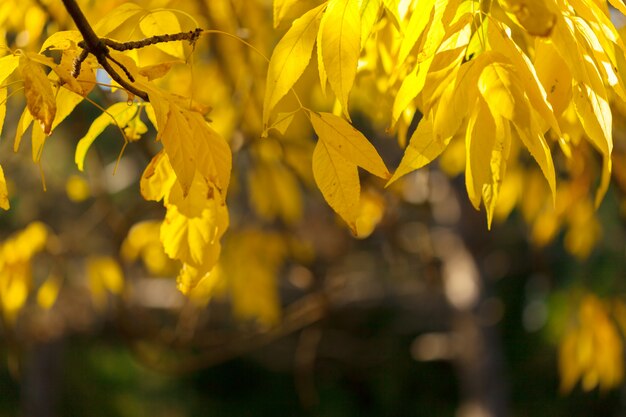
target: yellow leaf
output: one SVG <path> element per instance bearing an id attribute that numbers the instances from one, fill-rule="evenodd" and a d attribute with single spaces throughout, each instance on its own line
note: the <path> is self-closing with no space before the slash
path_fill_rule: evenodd
<path id="1" fill-rule="evenodd" d="M 413 49 L 429 22 L 434 22 L 434 11 L 436 0 L 427 0 L 419 2 L 411 15 L 406 28 L 404 30 L 404 37 L 400 46 L 398 57 L 398 63 L 401 64 L 405 62 L 409 54 Z"/>
<path id="2" fill-rule="evenodd" d="M 219 273 L 219 268 L 217 265 L 209 268 L 195 266 L 184 262 L 176 278 L 177 288 L 181 293 L 188 296 L 198 302 L 200 297 L 204 296 L 207 302 L 213 294 L 213 290 L 221 278 L 222 278 Z M 202 282 L 202 288 L 198 287 Z"/>
<path id="3" fill-rule="evenodd" d="M 478 88 L 483 98 L 489 107 L 490 111 L 494 116 L 499 115 L 509 120 L 513 120 L 515 111 L 517 110 L 515 100 L 511 91 L 510 68 L 498 62 L 492 62 L 484 67 L 478 79 Z"/>
<path id="4" fill-rule="evenodd" d="M 3 128 L 6 115 L 6 107 L 7 93 L 7 89 L 5 88 L 0 87 L 0 136 L 1 136 Z"/>
<path id="5" fill-rule="evenodd" d="M 556 185 L 555 172 L 549 147 L 543 135 L 539 120 L 538 113 L 531 110 L 527 95 L 519 88 L 523 84 L 517 75 L 518 68 L 503 62 L 499 62 L 494 60 L 484 67 L 479 78 L 478 84 L 479 90 L 491 113 L 495 117 L 501 116 L 513 123 L 522 141 L 539 165 L 551 189 L 553 201 L 556 197 Z M 495 54 L 483 55 L 495 59 L 505 58 Z"/>
<path id="6" fill-rule="evenodd" d="M 68 30 L 66 31 L 58 31 L 54 33 L 49 37 L 45 40 L 40 49 L 39 53 L 42 53 L 47 50 L 64 50 L 72 48 L 77 48 L 78 43 L 84 39 L 78 30 Z"/>
<path id="7" fill-rule="evenodd" d="M 572 96 L 572 76 L 567 64 L 561 57 L 553 43 L 539 38 L 535 43 L 535 50 L 533 66 L 535 67 L 538 79 L 540 80 L 541 85 L 545 86 L 546 92 L 546 98 L 551 105 L 555 116 L 559 116 L 564 112 L 571 100 Z"/>
<path id="8" fill-rule="evenodd" d="M 358 213 L 358 207 L 360 191 L 360 187 L 358 171 L 356 164 L 348 160 L 342 156 L 331 146 L 327 144 L 320 138 L 315 146 L 312 159 L 314 179 L 328 204 L 343 218 L 353 231 L 356 231 L 356 220 Z"/>
<path id="9" fill-rule="evenodd" d="M 500 0 L 500 3 L 505 11 L 511 15 L 530 35 L 545 37 L 550 35 L 556 23 L 556 13 L 552 11 L 545 0 Z"/>
<path id="10" fill-rule="evenodd" d="M 395 125 L 400 118 L 401 115 L 422 90 L 425 82 L 429 67 L 432 62 L 432 57 L 418 64 L 414 68 L 404 79 L 395 97 L 392 109 L 392 125 Z"/>
<path id="11" fill-rule="evenodd" d="M 107 108 L 105 113 L 103 113 L 93 121 L 86 135 L 81 138 L 78 142 L 75 153 L 75 162 L 79 170 L 83 172 L 85 156 L 87 152 L 93 143 L 102 132 L 111 124 L 116 124 L 121 128 L 125 127 L 131 119 L 137 116 L 139 108 L 135 105 L 129 105 L 125 102 L 118 102 Z"/>
<path id="12" fill-rule="evenodd" d="M 176 181 L 176 177 L 170 164 L 169 159 L 164 150 L 162 150 L 154 156 L 144 171 L 140 181 L 140 191 L 145 200 L 159 201 L 169 194 L 170 190 Z"/>
<path id="13" fill-rule="evenodd" d="M 142 76 L 146 77 L 148 81 L 152 81 L 152 80 L 161 78 L 167 74 L 172 68 L 176 63 L 175 61 L 171 61 L 167 62 L 164 62 L 139 68 L 139 72 Z"/>
<path id="14" fill-rule="evenodd" d="M 203 177 L 214 185 L 219 191 L 221 196 L 225 198 L 230 180 L 231 169 L 232 165 L 232 154 L 228 143 L 214 130 L 210 126 L 198 112 L 185 111 L 184 115 L 191 130 L 192 137 L 194 140 L 196 148 L 195 162 L 196 168 Z"/>
<path id="15" fill-rule="evenodd" d="M 19 68 L 24 81 L 24 87 L 27 106 L 33 118 L 41 124 L 43 130 L 46 135 L 50 134 L 56 111 L 56 102 L 54 93 L 51 84 L 43 70 L 39 64 L 32 61 L 23 55 L 19 61 Z"/>
<path id="16" fill-rule="evenodd" d="M 499 189 L 504 176 L 510 146 L 511 134 L 508 123 L 499 116 L 492 115 L 486 102 L 480 96 L 468 121 L 466 140 L 466 187 L 472 204 L 478 209 L 482 198 L 487 214 L 488 226 L 490 227 L 495 206 L 499 193 Z"/>
<path id="17" fill-rule="evenodd" d="M 273 0 L 273 25 L 276 29 L 280 24 L 282 20 L 287 14 L 290 10 L 299 0 Z"/>
<path id="18" fill-rule="evenodd" d="M 0 167 L 0 208 L 7 210 L 11 207 L 9 203 L 7 186 L 4 174 L 4 172 L 1 166 Z"/>
<path id="19" fill-rule="evenodd" d="M 561 134 L 559 126 L 556 119 L 554 110 L 547 98 L 547 94 L 538 76 L 536 71 L 529 58 L 523 53 L 519 47 L 506 33 L 502 28 L 495 24 L 490 24 L 488 27 L 488 39 L 493 49 L 507 58 L 513 66 L 518 76 L 520 87 L 528 97 L 529 102 L 550 127 L 559 135 Z M 568 69 L 563 69 L 566 73 Z"/>
<path id="20" fill-rule="evenodd" d="M 360 0 L 361 32 L 361 49 L 363 48 L 371 33 L 380 15 L 381 5 L 382 5 L 381 0 Z"/>
<path id="21" fill-rule="evenodd" d="M 284 135 L 287 130 L 291 124 L 295 116 L 295 112 L 290 112 L 288 113 L 278 113 L 276 120 L 272 124 L 272 125 L 268 127 L 268 130 L 273 129 L 277 131 L 281 134 Z M 265 138 L 268 135 L 266 134 Z"/>
<path id="22" fill-rule="evenodd" d="M 192 134 L 192 130 L 182 112 L 182 109 L 173 103 L 169 103 L 169 109 L 167 116 L 166 123 L 163 125 L 159 121 L 159 126 L 164 126 L 159 130 L 159 135 L 174 171 L 185 195 L 189 192 L 196 170 L 196 139 Z"/>
<path id="23" fill-rule="evenodd" d="M 355 79 L 358 60 L 360 53 L 360 44 L 361 28 L 358 2 L 353 0 L 330 0 L 322 18 L 321 29 L 321 44 L 317 44 L 320 49 L 330 85 L 341 105 L 344 114 L 349 120 L 348 103 L 349 94 Z"/>
<path id="24" fill-rule="evenodd" d="M 150 37 L 159 35 L 179 33 L 181 30 L 180 24 L 177 17 L 173 12 L 165 10 L 159 10 L 157 11 L 153 11 L 144 16 L 139 22 L 139 26 L 142 32 L 146 37 Z M 175 42 L 167 42 L 157 43 L 156 47 L 165 53 L 180 59 L 184 61 L 185 57 L 183 46 L 179 40 Z"/>
<path id="25" fill-rule="evenodd" d="M 71 114 L 79 103 L 82 102 L 84 97 L 68 89 L 62 88 L 56 92 L 56 97 L 57 109 L 54 121 L 52 125 L 53 130 L 66 118 Z"/>
<path id="26" fill-rule="evenodd" d="M 184 196 L 183 191 L 179 183 L 175 183 L 166 201 L 167 213 L 161 228 L 160 236 L 166 253 L 169 257 L 196 266 L 201 266 L 208 270 L 216 263 L 219 256 L 220 246 L 219 240 L 227 228 L 229 223 L 228 212 L 223 202 L 223 198 L 215 188 L 207 183 L 200 175 L 196 175 L 188 194 Z"/>
<path id="27" fill-rule="evenodd" d="M 400 23 L 402 19 L 399 10 L 399 6 L 400 0 L 382 0 L 386 11 L 388 12 L 395 27 L 399 29 L 400 27 Z"/>
<path id="28" fill-rule="evenodd" d="M 14 152 L 17 152 L 21 143 L 22 138 L 27 129 L 29 128 L 33 121 L 33 118 L 31 114 L 28 110 L 28 108 L 25 108 L 21 115 L 16 128 L 16 134 L 14 142 L 14 149 L 13 147 Z"/>
<path id="29" fill-rule="evenodd" d="M 450 142 L 451 137 L 445 138 L 436 138 L 433 132 L 432 123 L 428 117 L 423 117 L 411 137 L 399 166 L 394 174 L 388 182 L 388 185 L 405 175 L 430 163 L 442 153 Z"/>
<path id="30" fill-rule="evenodd" d="M 94 25 L 94 30 L 98 35 L 103 36 L 108 35 L 127 21 L 141 13 L 145 13 L 145 10 L 136 4 L 129 2 L 125 2 L 110 12 Z"/>
<path id="31" fill-rule="evenodd" d="M 366 137 L 345 120 L 330 113 L 319 113 L 309 112 L 310 118 L 314 129 L 319 138 L 326 146 L 331 148 L 345 159 L 356 165 L 381 178 L 389 178 L 390 175 L 385 165 L 373 145 L 368 141 Z"/>
<path id="32" fill-rule="evenodd" d="M 16 55 L 6 55 L 0 59 L 0 84 L 4 84 L 7 79 L 14 71 L 17 68 L 20 61 L 20 57 Z M 6 90 L 6 86 L 1 89 Z"/>
<path id="33" fill-rule="evenodd" d="M 318 71 L 320 82 L 321 91 L 323 96 L 326 97 L 326 90 L 328 82 L 328 77 L 324 63 L 322 52 L 322 42 L 321 40 L 323 32 L 323 28 L 324 20 L 321 20 L 319 28 L 317 35 L 317 43 L 316 54 L 318 67 Z"/>
<path id="34" fill-rule="evenodd" d="M 33 162 L 39 163 L 41 158 L 44 144 L 45 144 L 46 136 L 43 131 L 41 126 L 34 124 L 32 128 L 31 137 L 31 150 Z"/>
<path id="35" fill-rule="evenodd" d="M 356 237 L 360 239 L 368 238 L 375 229 L 383 217 L 385 210 L 385 200 L 381 195 L 372 191 L 366 191 L 362 194 L 359 206 L 358 215 L 356 221 Z"/>
<path id="36" fill-rule="evenodd" d="M 263 108 L 263 124 L 266 128 L 271 112 L 279 101 L 285 96 L 302 74 L 308 65 L 320 23 L 320 17 L 325 5 L 321 5 L 305 13 L 302 17 L 293 22 L 292 26 L 275 47 L 270 60 L 267 76 L 266 89 Z"/>
<path id="37" fill-rule="evenodd" d="M 477 94 L 477 81 L 478 75 L 484 64 L 484 60 L 481 56 L 460 67 L 456 75 L 445 87 L 442 92 L 436 108 L 434 111 L 433 126 L 432 127 L 434 135 L 440 138 L 450 137 L 457 133 L 463 121 L 471 110 L 470 103 L 473 103 Z"/>
<path id="38" fill-rule="evenodd" d="M 583 127 L 592 144 L 605 156 L 610 156 L 613 147 L 612 136 L 612 113 L 608 101 L 605 96 L 599 94 L 587 85 L 578 83 L 573 87 L 573 100 L 576 112 Z"/>

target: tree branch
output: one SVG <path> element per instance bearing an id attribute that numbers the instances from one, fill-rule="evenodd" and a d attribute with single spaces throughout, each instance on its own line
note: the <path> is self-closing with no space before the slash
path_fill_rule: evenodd
<path id="1" fill-rule="evenodd" d="M 65 7 L 84 39 L 84 50 L 94 55 L 101 66 L 109 75 L 115 81 L 127 91 L 141 98 L 145 101 L 149 101 L 149 97 L 147 93 L 138 89 L 121 77 L 114 69 L 108 61 L 113 59 L 110 56 L 109 49 L 103 40 L 97 36 L 78 5 L 75 0 L 62 0 Z M 74 72 L 77 76 L 80 70 L 80 66 L 87 56 L 86 54 L 82 53 L 74 64 Z M 123 70 L 128 75 L 127 69 L 115 61 Z"/>

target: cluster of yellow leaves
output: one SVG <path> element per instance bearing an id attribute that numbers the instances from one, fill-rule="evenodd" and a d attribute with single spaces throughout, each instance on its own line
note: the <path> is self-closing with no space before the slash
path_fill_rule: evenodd
<path id="1" fill-rule="evenodd" d="M 310 157 L 314 180 L 326 201 L 360 238 L 370 234 L 383 217 L 384 200 L 375 192 L 362 193 L 360 168 L 390 183 L 442 156 L 462 153 L 467 192 L 474 207 L 485 206 L 488 223 L 526 200 L 510 191 L 523 153 L 525 148 L 540 168 L 553 202 L 557 194 L 569 196 L 550 217 L 534 207 L 526 217 L 536 223 L 535 240 L 543 242 L 553 236 L 560 224 L 567 223 L 572 231 L 565 241 L 572 251 L 584 257 L 600 233 L 589 225 L 592 205 L 575 186 L 559 186 L 553 156 L 557 151 L 572 160 L 583 143 L 593 147 L 602 158 L 602 175 L 595 202 L 597 206 L 609 184 L 613 143 L 610 101 L 626 101 L 623 79 L 625 47 L 610 19 L 606 2 L 588 0 L 504 0 L 489 2 L 470 0 L 333 0 L 305 3 L 292 0 L 274 0 L 274 27 L 295 16 L 289 29 L 273 49 L 269 63 L 261 114 L 250 118 L 248 129 L 267 138 L 270 129 L 284 135 L 301 110 L 318 138 Z M 214 125 L 207 123 L 207 109 L 191 99 L 165 93 L 158 81 L 189 56 L 189 48 L 182 42 L 166 42 L 138 50 L 112 54 L 136 80 L 135 85 L 149 94 L 150 102 L 124 101 L 112 104 L 93 122 L 76 147 L 75 161 L 82 171 L 87 151 L 108 125 L 116 125 L 126 141 L 139 140 L 147 131 L 146 116 L 157 130 L 157 140 L 163 147 L 146 168 L 141 179 L 141 193 L 147 200 L 162 201 L 167 211 L 163 222 L 138 225 L 129 235 L 124 255 L 131 260 L 141 256 L 151 272 L 162 271 L 169 262 L 147 260 L 158 250 L 148 242 L 157 228 L 167 258 L 180 262 L 179 289 L 188 294 L 201 282 L 230 268 L 226 264 L 215 270 L 221 250 L 221 239 L 229 224 L 226 196 L 231 176 L 231 149 L 219 132 L 233 132 L 231 111 Z M 87 58 L 77 79 L 71 76 L 72 64 L 80 52 L 78 31 L 61 31 L 46 39 L 39 53 L 18 50 L 0 58 L 0 83 L 7 85 L 12 77 L 23 83 L 26 106 L 18 122 L 14 148 L 18 149 L 25 133 L 31 128 L 32 160 L 39 163 L 45 140 L 88 94 L 96 83 L 94 58 Z M 265 138 L 266 144 L 251 146 L 259 152 L 247 175 L 252 205 L 259 216 L 268 221 L 278 218 L 289 224 L 297 223 L 303 213 L 298 180 L 307 181 L 300 162 L 289 163 L 285 143 Z M 410 134 L 403 158 L 392 176 L 373 144 L 351 124 L 350 96 L 355 86 L 370 73 L 377 73 L 376 88 L 387 96 L 386 105 L 374 110 L 386 113 L 390 128 L 396 130 L 401 143 Z M 147 37 L 188 30 L 189 16 L 167 9 L 150 9 L 125 1 L 93 26 L 100 36 L 130 35 Z M 318 90 L 335 98 L 334 112 L 314 112 L 294 93 L 299 109 L 284 113 L 278 107 L 311 65 L 320 82 Z M 232 26 L 228 8 L 215 3 L 206 4 L 213 14 Z M 0 208 L 9 207 L 7 186 L 0 166 Z M 0 124 L 5 120 L 7 88 L 0 88 Z M 611 4 L 623 13 L 626 9 L 622 0 L 612 0 Z M 417 113 L 420 121 L 413 132 L 407 130 Z M 241 53 L 224 58 L 241 65 Z M 252 92 L 246 106 L 257 98 Z M 61 60 L 50 59 L 50 50 Z M 577 210 L 566 209 L 577 201 Z"/>
<path id="2" fill-rule="evenodd" d="M 21 231 L 16 233 L 4 241 L 0 247 L 0 302 L 3 316 L 9 323 L 13 323 L 18 313 L 25 303 L 32 287 L 32 267 L 31 262 L 33 257 L 45 248 L 48 238 L 48 230 L 42 223 L 34 222 Z"/>
<path id="3" fill-rule="evenodd" d="M 603 171 L 595 202 L 597 206 L 608 187 L 611 168 L 612 134 L 610 101 L 625 100 L 623 78 L 625 47 L 610 18 L 607 3 L 582 0 L 506 1 L 487 3 L 470 0 L 456 0 L 408 2 L 328 0 L 298 17 L 275 47 L 269 65 L 263 114 L 263 126 L 268 129 L 286 120 L 279 115 L 272 124 L 272 111 L 303 74 L 317 45 L 317 63 L 322 92 L 329 83 L 344 117 L 349 120 L 348 98 L 360 71 L 371 71 L 371 59 L 378 60 L 387 76 L 386 86 L 394 97 L 390 118 L 403 138 L 416 110 L 422 114 L 421 120 L 411 136 L 403 158 L 390 182 L 433 161 L 444 152 L 453 138 L 462 137 L 465 143 L 465 173 L 467 192 L 472 203 L 477 209 L 483 204 L 491 225 L 508 167 L 517 164 L 519 143 L 530 153 L 542 171 L 554 199 L 556 194 L 556 170 L 552 159 L 557 145 L 567 158 L 583 139 L 591 144 L 603 158 Z M 317 117 L 310 111 L 313 126 L 320 139 L 314 155 L 314 171 L 317 183 L 328 203 L 353 227 L 354 209 L 359 199 L 359 185 L 351 166 L 360 166 L 386 179 L 386 170 L 372 170 L 360 164 L 358 154 L 374 161 L 376 150 L 369 151 L 364 143 L 361 151 L 342 155 L 345 161 L 321 150 L 330 134 L 319 122 L 331 116 Z M 347 147 L 350 141 L 342 137 L 349 123 L 334 115 L 332 137 Z M 293 6 L 293 1 L 274 1 L 274 20 L 277 25 Z M 334 180 L 327 172 L 331 168 L 344 178 L 343 184 Z M 611 4 L 622 12 L 626 10 L 621 0 L 615 0 Z M 376 45 L 375 52 L 368 48 L 368 42 Z M 395 32 L 395 38 L 387 36 L 390 29 Z"/>
<path id="4" fill-rule="evenodd" d="M 623 341 L 617 326 L 610 314 L 610 305 L 591 294 L 586 294 L 580 302 L 571 323 L 561 341 L 559 353 L 559 366 L 561 378 L 561 392 L 570 392 L 580 379 L 583 390 L 589 391 L 597 387 L 605 390 L 617 387 L 623 379 L 624 375 Z M 623 315 L 626 308 L 620 301 L 616 301 L 616 313 Z"/>

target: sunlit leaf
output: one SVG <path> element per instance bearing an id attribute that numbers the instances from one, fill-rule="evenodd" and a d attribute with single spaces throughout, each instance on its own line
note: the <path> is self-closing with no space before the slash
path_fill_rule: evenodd
<path id="1" fill-rule="evenodd" d="M 327 144 L 321 138 L 316 145 L 313 154 L 313 172 L 315 181 L 326 201 L 346 222 L 355 232 L 360 191 L 360 187 L 358 171 L 356 164 L 346 159 L 331 146 Z"/>
<path id="2" fill-rule="evenodd" d="M 140 181 L 140 188 L 142 196 L 147 200 L 159 201 L 169 194 L 170 190 L 176 181 L 176 177 L 174 173 L 166 153 L 162 150 L 154 156 L 144 171 Z"/>
<path id="3" fill-rule="evenodd" d="M 278 27 L 283 19 L 287 14 L 290 10 L 299 0 L 273 0 L 273 24 L 274 28 Z"/>
<path id="4" fill-rule="evenodd" d="M 125 2 L 110 12 L 94 25 L 94 31 L 98 34 L 102 36 L 108 35 L 127 21 L 141 13 L 145 13 L 145 10 L 136 4 L 131 2 Z"/>
<path id="5" fill-rule="evenodd" d="M 309 63 L 316 38 L 324 5 L 320 5 L 294 21 L 292 26 L 275 47 L 271 57 L 267 74 L 266 90 L 263 109 L 263 123 L 266 127 L 272 111 L 281 98 L 285 96 L 302 74 Z"/>
<path id="6" fill-rule="evenodd" d="M 500 0 L 500 3 L 505 10 L 512 15 L 519 24 L 531 35 L 546 37 L 550 35 L 556 22 L 556 14 L 548 6 L 548 2 L 541 0 Z"/>
<path id="7" fill-rule="evenodd" d="M 169 34 L 173 34 L 181 32 L 181 27 L 177 17 L 173 12 L 165 10 L 156 10 L 158 11 L 153 11 L 144 16 L 139 22 L 139 26 L 143 34 L 147 37 Z M 184 60 L 185 56 L 183 46 L 181 42 L 162 42 L 156 44 L 156 47 L 167 54 L 180 59 Z"/>
<path id="8" fill-rule="evenodd" d="M 45 40 L 40 49 L 40 53 L 41 53 L 47 50 L 64 50 L 69 49 L 76 46 L 83 38 L 79 31 L 73 30 L 68 30 L 66 31 L 59 31 L 54 33 L 49 37 Z"/>
<path id="9" fill-rule="evenodd" d="M 80 171 L 83 171 L 85 157 L 87 152 L 93 143 L 102 132 L 111 124 L 117 125 L 120 129 L 125 127 L 131 119 L 137 116 L 138 112 L 138 107 L 133 105 L 129 105 L 125 102 L 119 102 L 112 105 L 103 113 L 93 121 L 86 135 L 79 140 L 76 148 L 75 157 L 75 161 Z"/>
<path id="10" fill-rule="evenodd" d="M 166 253 L 170 257 L 195 266 L 201 266 L 208 270 L 216 263 L 220 250 L 220 239 L 227 228 L 229 223 L 228 212 L 218 191 L 208 184 L 202 176 L 196 175 L 188 194 L 184 195 L 182 188 L 178 182 L 174 184 L 166 202 L 167 214 L 161 228 L 160 236 Z"/>
<path id="11" fill-rule="evenodd" d="M 368 40 L 373 29 L 380 15 L 381 6 L 382 4 L 381 0 L 362 0 L 360 5 L 361 27 L 361 50 L 365 45 L 366 41 Z"/>
<path id="12" fill-rule="evenodd" d="M 344 114 L 349 120 L 348 105 L 348 100 L 355 78 L 361 43 L 360 39 L 361 33 L 360 15 L 357 1 L 351 0 L 330 0 L 327 8 L 322 18 L 321 38 L 317 48 L 321 48 L 321 54 L 330 85 L 341 105 Z"/>
<path id="13" fill-rule="evenodd" d="M 451 138 L 439 138 L 435 137 L 432 127 L 432 122 L 427 118 L 422 118 L 411 137 L 400 164 L 388 183 L 390 184 L 408 173 L 427 165 L 440 155 L 446 148 Z"/>
<path id="14" fill-rule="evenodd" d="M 330 113 L 319 113 L 309 112 L 312 124 L 316 133 L 323 142 L 344 158 L 354 164 L 381 178 L 388 178 L 390 175 L 384 163 L 373 145 L 368 141 L 366 137 L 345 120 Z"/>

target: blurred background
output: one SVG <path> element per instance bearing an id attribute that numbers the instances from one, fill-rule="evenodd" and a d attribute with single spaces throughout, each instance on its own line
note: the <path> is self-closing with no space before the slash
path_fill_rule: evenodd
<path id="1" fill-rule="evenodd" d="M 291 415 L 350 416 L 626 416 L 626 392 L 623 379 L 623 339 L 626 332 L 626 230 L 624 226 L 626 178 L 626 133 L 621 109 L 615 108 L 614 181 L 597 212 L 592 205 L 602 162 L 583 141 L 574 148 L 574 162 L 555 156 L 560 182 L 556 208 L 535 162 L 521 151 L 509 168 L 491 231 L 482 212 L 477 212 L 468 201 L 463 175 L 465 152 L 462 138 L 455 138 L 439 160 L 384 189 L 384 182 L 363 173 L 358 236 L 353 236 L 316 190 L 310 167 L 315 136 L 300 113 L 288 129 L 259 139 L 267 57 L 293 17 L 317 2 L 301 1 L 274 30 L 271 1 L 138 1 L 143 10 L 116 25 L 100 25 L 101 34 L 120 40 L 141 39 L 137 21 L 175 9 L 181 32 L 202 26 L 217 32 L 183 48 L 181 57 L 153 46 L 141 52 L 141 60 L 175 62 L 159 85 L 211 107 L 212 126 L 228 140 L 233 150 L 233 179 L 229 191 L 230 227 L 224 238 L 218 273 L 185 298 L 175 287 L 179 266 L 167 258 L 158 239 L 165 208 L 143 200 L 139 191 L 142 172 L 161 147 L 140 103 L 129 101 L 128 108 L 137 112 L 121 127 L 109 122 L 86 155 L 84 172 L 76 169 L 75 146 L 105 109 L 128 100 L 125 94 L 108 89 L 106 75 L 96 74 L 100 82 L 45 142 L 40 162 L 35 163 L 28 131 L 18 152 L 13 152 L 14 133 L 23 129 L 21 118 L 25 105 L 17 74 L 4 84 L 9 94 L 0 158 L 9 187 L 11 209 L 0 216 L 0 297 L 2 304 L 0 387 L 0 416 L 149 416 L 153 417 Z M 354 125 L 372 141 L 389 167 L 399 166 L 403 141 L 416 127 L 420 113 L 411 114 L 401 132 L 389 132 L 384 106 L 390 104 L 389 90 L 398 87 L 380 64 L 360 66 L 351 112 Z M 8 48 L 37 52 L 48 35 L 73 27 L 59 0 L 4 0 L 0 7 L 0 28 Z M 313 109 L 331 109 L 334 103 L 320 94 L 314 62 L 295 89 Z M 122 1 L 81 1 L 81 5 L 92 23 L 112 12 Z M 293 111 L 296 100 L 289 96 L 280 106 Z M 374 51 L 366 50 L 363 57 L 380 63 Z M 46 52 L 58 61 L 59 51 Z"/>

